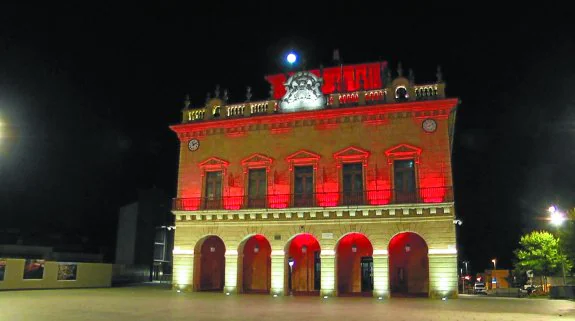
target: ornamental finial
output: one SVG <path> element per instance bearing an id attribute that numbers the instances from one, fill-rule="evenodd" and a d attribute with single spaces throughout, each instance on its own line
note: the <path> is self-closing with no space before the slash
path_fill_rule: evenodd
<path id="1" fill-rule="evenodd" d="M 223 94 L 223 101 L 227 103 L 229 99 L 229 93 L 228 89 L 224 89 Z"/>
<path id="2" fill-rule="evenodd" d="M 409 82 L 413 85 L 415 82 L 413 69 L 409 68 L 408 72 L 408 76 Z"/>
<path id="3" fill-rule="evenodd" d="M 219 98 L 220 94 L 220 86 L 218 83 L 215 88 L 214 94 L 215 92 L 215 98 Z"/>
<path id="4" fill-rule="evenodd" d="M 251 88 L 252 87 L 248 86 L 246 88 L 246 100 L 248 103 L 251 99 L 252 95 L 251 90 Z"/>
<path id="5" fill-rule="evenodd" d="M 187 109 L 188 109 L 191 103 L 190 99 L 190 95 L 188 94 L 186 94 L 184 102 L 184 108 Z"/>
<path id="6" fill-rule="evenodd" d="M 400 61 L 398 64 L 398 70 L 397 68 L 398 76 L 398 77 L 402 77 L 403 75 L 403 71 L 402 64 Z"/>
<path id="7" fill-rule="evenodd" d="M 386 81 L 385 86 L 391 86 L 392 81 L 392 77 L 391 70 L 388 68 L 386 68 L 385 77 L 386 75 Z"/>
<path id="8" fill-rule="evenodd" d="M 208 104 L 208 103 L 211 99 L 211 94 L 209 91 L 206 95 L 206 104 Z"/>
<path id="9" fill-rule="evenodd" d="M 437 67 L 437 74 L 436 72 L 437 82 L 439 83 L 443 82 L 442 75 L 441 67 L 439 64 Z"/>

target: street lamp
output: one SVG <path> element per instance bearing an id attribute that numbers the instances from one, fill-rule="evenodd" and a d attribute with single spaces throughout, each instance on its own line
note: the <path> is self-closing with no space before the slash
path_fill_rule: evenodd
<path id="1" fill-rule="evenodd" d="M 550 221 L 552 225 L 553 225 L 559 229 L 560 227 L 566 220 L 567 219 L 565 213 L 562 212 L 557 209 L 556 206 L 553 205 L 548 208 L 548 211 L 550 215 Z M 565 269 L 563 256 L 561 246 L 562 245 L 558 244 L 559 248 L 559 253 L 561 261 L 562 266 L 562 270 L 563 284 L 565 287 L 566 283 Z"/>
<path id="2" fill-rule="evenodd" d="M 461 262 L 465 265 L 465 275 L 462 279 L 462 283 L 463 291 L 462 291 L 465 295 L 465 281 L 468 276 L 468 263 L 470 262 L 466 261 Z"/>
<path id="3" fill-rule="evenodd" d="M 566 218 L 565 214 L 557 209 L 555 206 L 550 206 L 552 207 L 549 207 L 548 211 L 550 214 L 550 220 L 551 224 L 558 227 L 562 225 L 565 222 Z"/>
<path id="4" fill-rule="evenodd" d="M 494 265 L 494 269 L 492 273 L 492 279 L 495 279 L 495 288 L 497 288 L 497 282 L 496 269 L 497 271 L 496 266 L 496 262 L 497 262 L 496 258 L 495 258 L 491 260 Z"/>
<path id="5" fill-rule="evenodd" d="M 290 270 L 289 277 L 289 292 L 291 296 L 293 294 L 292 289 L 293 289 L 292 284 L 292 277 L 293 267 L 295 262 L 293 258 L 291 257 L 289 257 L 288 260 L 288 265 Z"/>

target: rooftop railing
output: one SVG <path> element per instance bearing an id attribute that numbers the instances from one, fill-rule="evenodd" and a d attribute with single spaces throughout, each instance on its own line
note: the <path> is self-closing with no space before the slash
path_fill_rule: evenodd
<path id="1" fill-rule="evenodd" d="M 278 112 L 279 100 L 268 100 L 230 104 L 225 103 L 221 100 L 214 100 L 218 103 L 199 108 L 185 108 L 183 111 L 183 122 L 186 123 L 199 121 L 248 117 L 260 115 L 271 114 Z M 349 107 L 401 102 L 405 100 L 396 99 L 395 94 L 391 88 L 378 89 L 333 93 L 326 95 L 327 101 L 327 108 Z M 404 101 L 411 101 L 432 100 L 444 98 L 444 84 L 438 83 L 439 84 L 415 85 L 409 88 L 408 99 Z"/>

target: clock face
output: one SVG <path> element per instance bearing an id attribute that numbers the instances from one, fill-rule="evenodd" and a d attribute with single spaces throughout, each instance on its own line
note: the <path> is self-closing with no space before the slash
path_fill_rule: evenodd
<path id="1" fill-rule="evenodd" d="M 423 130 L 430 133 L 430 132 L 434 132 L 437 128 L 437 124 L 435 120 L 431 119 L 427 119 L 423 121 L 422 126 Z"/>
<path id="2" fill-rule="evenodd" d="M 196 139 L 191 139 L 188 144 L 188 147 L 190 151 L 196 151 L 199 147 L 199 141 Z"/>

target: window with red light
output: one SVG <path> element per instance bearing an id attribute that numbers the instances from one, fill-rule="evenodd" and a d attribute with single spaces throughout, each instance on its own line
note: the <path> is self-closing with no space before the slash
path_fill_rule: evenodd
<path id="1" fill-rule="evenodd" d="M 213 171 L 209 172 L 206 172 L 205 179 L 205 189 L 204 193 L 205 201 L 204 207 L 207 209 L 216 209 L 221 208 L 222 194 L 222 171 Z"/>
<path id="2" fill-rule="evenodd" d="M 248 176 L 248 207 L 253 208 L 266 208 L 267 181 L 266 168 L 258 168 L 256 169 L 249 169 Z"/>
<path id="3" fill-rule="evenodd" d="M 396 160 L 393 162 L 394 180 L 394 188 L 396 196 L 396 200 L 405 201 L 409 201 L 411 200 L 416 201 L 416 188 L 415 161 L 412 159 L 406 159 L 402 160 Z"/>
<path id="4" fill-rule="evenodd" d="M 363 163 L 345 163 L 342 167 L 342 179 L 343 201 L 344 205 L 348 205 L 363 204 L 364 191 L 363 184 Z"/>
<path id="5" fill-rule="evenodd" d="M 313 166 L 295 166 L 294 171 L 294 202 L 296 206 L 312 206 L 313 202 L 314 184 L 313 178 L 314 174 Z"/>

